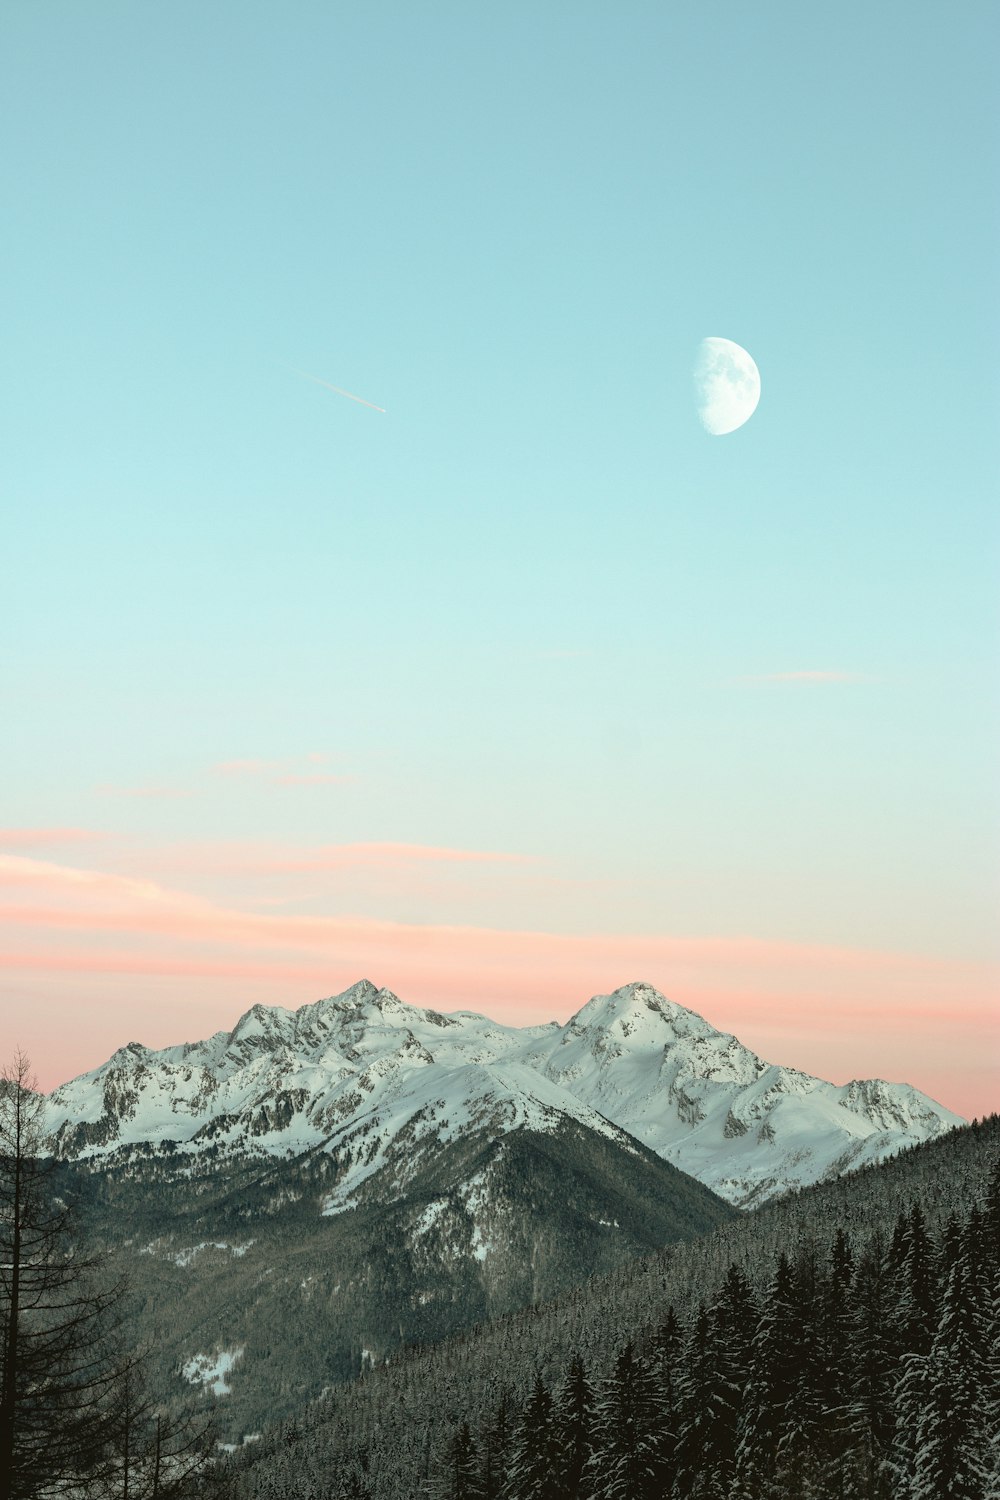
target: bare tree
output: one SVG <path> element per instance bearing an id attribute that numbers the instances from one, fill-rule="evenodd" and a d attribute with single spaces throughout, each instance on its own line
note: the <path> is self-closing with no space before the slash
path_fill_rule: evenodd
<path id="1" fill-rule="evenodd" d="M 73 1209 L 59 1193 L 58 1163 L 43 1154 L 42 1119 L 44 1104 L 26 1057 L 20 1052 L 0 1074 L 0 1330 L 2 1361 L 0 1372 L 0 1500 L 29 1500 L 59 1485 L 79 1483 L 95 1472 L 109 1437 L 125 1286 L 109 1278 L 106 1262 L 82 1249 Z"/>
<path id="2" fill-rule="evenodd" d="M 219 1475 L 213 1470 L 214 1448 L 214 1426 L 210 1417 L 168 1411 L 150 1392 L 145 1374 L 146 1358 L 142 1353 L 123 1358 L 114 1387 L 112 1426 L 99 1476 L 98 1493 L 109 1500 L 187 1500 L 188 1496 L 219 1494 Z"/>

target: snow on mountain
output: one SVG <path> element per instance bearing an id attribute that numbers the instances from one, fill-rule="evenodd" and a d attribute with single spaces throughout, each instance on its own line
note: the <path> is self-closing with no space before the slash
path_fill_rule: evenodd
<path id="1" fill-rule="evenodd" d="M 365 979 L 340 995 L 294 1011 L 254 1005 L 229 1033 L 155 1052 L 131 1042 L 101 1067 L 55 1090 L 47 1102 L 52 1148 L 66 1156 L 98 1157 L 123 1145 L 158 1147 L 169 1140 L 193 1152 L 212 1146 L 226 1153 L 287 1156 L 318 1147 L 336 1156 L 340 1170 L 324 1211 L 335 1214 L 352 1205 L 364 1183 L 378 1175 L 380 1192 L 399 1192 L 429 1149 L 484 1128 L 500 1137 L 521 1127 L 547 1132 L 573 1120 L 633 1151 L 635 1139 L 739 1206 L 749 1205 L 895 1152 L 961 1123 L 959 1118 L 908 1085 L 867 1079 L 840 1086 L 762 1060 L 738 1041 L 641 982 L 592 999 L 567 1023 L 522 1028 L 503 1026 L 473 1012 L 442 1013 L 410 1005 Z"/>

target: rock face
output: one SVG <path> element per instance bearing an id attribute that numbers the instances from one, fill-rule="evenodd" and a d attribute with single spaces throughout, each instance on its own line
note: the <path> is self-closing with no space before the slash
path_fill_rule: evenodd
<path id="1" fill-rule="evenodd" d="M 511 1028 L 470 1012 L 443 1013 L 411 1006 L 365 979 L 341 995 L 290 1011 L 254 1005 L 229 1033 L 155 1052 L 132 1042 L 101 1067 L 53 1091 L 47 1103 L 51 1147 L 61 1156 L 93 1160 L 123 1147 L 283 1159 L 311 1150 L 330 1155 L 337 1165 L 323 1211 L 332 1216 L 376 1194 L 382 1202 L 401 1194 L 428 1154 L 481 1132 L 498 1139 L 519 1130 L 543 1134 L 579 1127 L 634 1155 L 643 1146 L 742 1208 L 939 1135 L 961 1119 L 908 1085 L 867 1079 L 839 1087 L 795 1070 L 767 1063 L 733 1038 L 641 982 L 592 999 L 567 1023 Z"/>

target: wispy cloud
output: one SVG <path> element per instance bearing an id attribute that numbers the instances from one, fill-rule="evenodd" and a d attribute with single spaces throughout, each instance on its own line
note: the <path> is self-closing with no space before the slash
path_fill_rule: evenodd
<path id="1" fill-rule="evenodd" d="M 759 674 L 743 675 L 734 680 L 739 683 L 846 683 L 869 682 L 876 680 L 868 674 L 852 671 L 833 669 L 802 669 L 798 670 Z"/>
<path id="2" fill-rule="evenodd" d="M 48 827 L 44 828 L 0 828 L 0 848 L 34 848 L 52 846 L 63 846 L 98 841 L 107 837 L 103 832 L 75 827 Z"/>
<path id="3" fill-rule="evenodd" d="M 162 799 L 185 798 L 195 795 L 190 789 L 166 785 L 155 784 L 134 786 L 123 786 L 108 784 L 96 786 L 95 791 L 101 796 L 144 799 Z"/>
<path id="4" fill-rule="evenodd" d="M 290 773 L 279 775 L 273 778 L 275 784 L 285 786 L 328 785 L 352 783 L 358 780 L 357 775 L 317 772 L 311 773 Z"/>
<path id="5" fill-rule="evenodd" d="M 216 763 L 213 769 L 215 773 L 229 777 L 254 776 L 266 774 L 274 771 L 280 767 L 282 762 L 275 760 L 268 760 L 257 758 L 237 758 Z"/>
<path id="6" fill-rule="evenodd" d="M 314 768 L 329 761 L 330 756 L 323 752 L 311 752 L 298 761 L 294 759 L 239 758 L 218 762 L 213 768 L 214 774 L 233 779 L 259 778 L 274 785 L 287 786 L 308 786 L 344 784 L 357 781 L 358 777 L 352 773 L 321 771 Z M 298 769 L 303 765 L 311 769 Z"/>
<path id="7" fill-rule="evenodd" d="M 398 868 L 424 863 L 437 864 L 526 864 L 535 862 L 533 856 L 497 851 L 481 851 L 393 842 L 363 842 L 347 844 L 322 846 L 316 849 L 262 863 L 257 866 L 259 871 L 294 872 L 337 870 L 364 865 L 391 866 Z"/>

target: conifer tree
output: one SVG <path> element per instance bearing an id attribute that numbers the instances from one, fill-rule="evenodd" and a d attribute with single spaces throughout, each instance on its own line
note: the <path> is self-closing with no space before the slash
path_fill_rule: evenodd
<path id="1" fill-rule="evenodd" d="M 656 1474 L 663 1496 L 670 1495 L 676 1479 L 678 1452 L 681 1429 L 685 1371 L 684 1360 L 684 1332 L 672 1304 L 654 1338 L 652 1352 L 652 1369 L 657 1388 L 658 1430 L 656 1458 Z"/>
<path id="2" fill-rule="evenodd" d="M 821 1419 L 817 1434 L 816 1487 L 825 1500 L 860 1500 L 861 1480 L 852 1430 L 851 1415 L 854 1351 L 852 1334 L 854 1255 L 850 1240 L 843 1228 L 838 1228 L 830 1253 L 819 1317 L 819 1340 L 821 1348 L 821 1385 L 823 1396 Z"/>
<path id="3" fill-rule="evenodd" d="M 663 1491 L 659 1486 L 656 1436 L 659 1426 L 660 1405 L 656 1381 L 648 1365 L 638 1356 L 631 1340 L 623 1348 L 601 1393 L 596 1424 L 595 1445 L 589 1468 L 593 1500 L 662 1500 Z"/>
<path id="4" fill-rule="evenodd" d="M 499 1400 L 494 1412 L 485 1429 L 482 1444 L 482 1484 L 483 1500 L 500 1500 L 503 1494 L 507 1468 L 510 1460 L 513 1437 L 513 1398 L 509 1387 L 505 1385 L 501 1388 Z"/>
<path id="5" fill-rule="evenodd" d="M 730 1461 L 735 1438 L 735 1419 L 724 1371 L 726 1360 L 717 1325 L 702 1304 L 693 1322 L 685 1349 L 681 1381 L 680 1428 L 675 1457 L 676 1483 L 681 1493 L 693 1500 L 700 1500 L 715 1493 L 714 1479 L 718 1470 Z"/>
<path id="6" fill-rule="evenodd" d="M 862 1491 L 867 1500 L 896 1500 L 889 1466 L 895 1441 L 896 1421 L 894 1394 L 899 1371 L 899 1338 L 896 1322 L 898 1299 L 881 1237 L 875 1234 L 859 1258 L 854 1285 L 854 1313 L 851 1332 L 853 1391 L 850 1412 L 850 1424 L 860 1470 Z"/>
<path id="7" fill-rule="evenodd" d="M 976 1292 L 967 1257 L 960 1255 L 950 1270 L 941 1316 L 931 1350 L 910 1397 L 917 1396 L 921 1406 L 908 1415 L 917 1422 L 911 1500 L 987 1500 L 990 1462 L 984 1380 L 987 1375 L 987 1360 L 978 1313 Z"/>
<path id="8" fill-rule="evenodd" d="M 553 1500 L 584 1500 L 589 1491 L 584 1478 L 592 1451 L 596 1402 L 594 1389 L 588 1378 L 582 1357 L 577 1352 L 571 1356 L 566 1376 L 555 1406 L 555 1425 L 557 1444 L 557 1467 L 552 1490 Z"/>
<path id="9" fill-rule="evenodd" d="M 797 1304 L 792 1266 L 786 1254 L 781 1252 L 763 1304 L 757 1330 L 754 1337 L 751 1371 L 740 1417 L 736 1456 L 736 1471 L 740 1487 L 758 1500 L 768 1500 L 777 1493 L 776 1482 L 779 1449 L 789 1429 L 796 1392 L 796 1372 L 798 1357 Z"/>
<path id="10" fill-rule="evenodd" d="M 936 1280 L 933 1250 L 922 1209 L 915 1203 L 907 1219 L 903 1235 L 903 1256 L 898 1275 L 900 1306 L 899 1313 L 901 1345 L 906 1351 L 923 1355 L 929 1352 L 936 1325 Z"/>
<path id="11" fill-rule="evenodd" d="M 983 1241 L 988 1282 L 992 1286 L 1000 1270 L 1000 1157 L 998 1157 L 991 1174 L 985 1200 L 983 1219 Z"/>
<path id="12" fill-rule="evenodd" d="M 552 1397 L 540 1374 L 536 1373 L 532 1391 L 523 1411 L 516 1438 L 508 1474 L 506 1494 L 509 1500 L 550 1500 L 557 1459 L 557 1446 L 554 1426 Z"/>
<path id="13" fill-rule="evenodd" d="M 477 1449 L 468 1422 L 463 1422 L 449 1445 L 448 1453 L 446 1486 L 443 1492 L 445 1500 L 482 1500 L 483 1493 L 480 1479 Z"/>
<path id="14" fill-rule="evenodd" d="M 716 1344 L 719 1362 L 719 1388 L 720 1418 L 723 1428 L 717 1439 L 726 1481 L 734 1464 L 740 1413 L 744 1391 L 750 1377 L 753 1353 L 753 1342 L 758 1323 L 759 1313 L 754 1293 L 743 1270 L 732 1263 L 710 1313 L 716 1330 Z"/>

